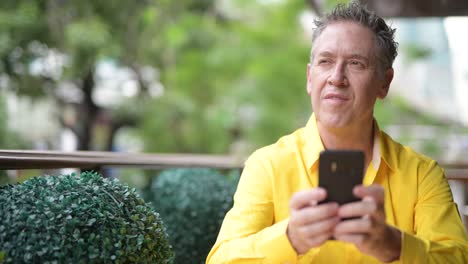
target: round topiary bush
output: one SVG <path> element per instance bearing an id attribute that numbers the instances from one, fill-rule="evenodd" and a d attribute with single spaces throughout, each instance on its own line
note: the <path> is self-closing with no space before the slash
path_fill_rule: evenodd
<path id="1" fill-rule="evenodd" d="M 162 172 L 153 182 L 151 186 L 152 197 L 154 206 L 159 213 L 166 224 L 170 242 L 174 246 L 175 256 L 175 263 L 179 264 L 191 263 L 193 264 L 204 263 L 209 251 L 215 242 L 217 236 L 223 219 L 226 213 L 232 206 L 232 199 L 237 183 L 235 180 L 229 180 L 227 177 L 212 169 L 170 169 Z"/>
<path id="2" fill-rule="evenodd" d="M 43 176 L 30 179 L 21 184 L 9 185 L 0 188 L 0 251 L 4 252 L 4 263 L 127 263 L 131 262 L 142 263 L 170 263 L 173 255 L 164 226 L 158 214 L 136 194 L 135 190 L 114 180 L 103 179 L 99 174 L 87 172 L 80 175 Z"/>

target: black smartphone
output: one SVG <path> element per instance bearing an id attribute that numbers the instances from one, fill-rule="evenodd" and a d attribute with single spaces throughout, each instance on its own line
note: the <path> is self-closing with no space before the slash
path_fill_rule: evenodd
<path id="1" fill-rule="evenodd" d="M 344 150 L 325 150 L 320 153 L 319 162 L 319 186 L 327 190 L 327 196 L 326 200 L 321 202 L 322 203 L 330 202 L 331 201 L 336 202 L 341 205 L 347 203 L 359 200 L 358 198 L 354 196 L 352 191 L 355 185 L 362 184 L 364 172 L 364 154 L 362 151 Z"/>

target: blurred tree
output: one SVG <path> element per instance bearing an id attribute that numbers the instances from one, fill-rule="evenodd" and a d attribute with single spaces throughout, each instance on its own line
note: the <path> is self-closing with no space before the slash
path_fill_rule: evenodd
<path id="1" fill-rule="evenodd" d="M 8 129 L 7 122 L 7 113 L 4 98 L 0 93 L 0 148 L 5 148 L 9 141 L 10 133 Z"/>
<path id="2" fill-rule="evenodd" d="M 77 89 L 81 98 L 77 102 L 78 123 L 74 124 L 62 120 L 63 125 L 67 126 L 75 132 L 79 140 L 79 149 L 89 149 L 90 140 L 93 123 L 102 109 L 94 102 L 92 97 L 95 86 L 94 76 L 97 61 L 99 57 L 113 52 L 117 53 L 119 46 L 114 44 L 119 35 L 113 35 L 109 31 L 118 22 L 101 10 L 99 4 L 71 1 L 41 1 L 1 1 L 0 6 L 0 27 L 3 32 L 0 43 L 1 72 L 8 77 L 7 87 L 13 90 L 20 96 L 29 96 L 35 98 L 46 96 L 52 96 L 62 105 L 68 103 L 66 98 L 58 91 L 62 84 L 68 82 L 73 85 L 67 89 Z M 70 62 L 69 67 L 59 62 L 63 54 Z M 31 65 L 43 63 L 40 68 L 34 72 Z M 55 61 L 55 65 L 46 60 L 50 58 Z"/>
<path id="3" fill-rule="evenodd" d="M 154 99 L 144 119 L 141 129 L 147 151 L 166 152 L 176 151 L 183 152 L 235 153 L 246 155 L 256 148 L 272 143 L 282 136 L 305 124 L 311 112 L 310 100 L 305 91 L 306 71 L 310 49 L 310 40 L 301 22 L 301 16 L 310 8 L 317 10 L 323 6 L 314 5 L 315 1 L 261 1 L 234 0 L 230 1 L 216 1 L 215 8 L 217 13 L 206 9 L 204 15 L 182 12 L 165 31 L 159 39 L 162 46 L 167 47 L 162 74 L 163 83 L 166 89 L 164 95 Z M 324 5 L 328 8 L 345 0 L 329 0 Z"/>
<path id="4" fill-rule="evenodd" d="M 25 139 L 21 138 L 16 134 L 9 129 L 7 119 L 8 118 L 6 106 L 5 99 L 2 93 L 0 91 L 0 149 L 18 149 L 31 146 L 31 143 Z"/>
<path id="5" fill-rule="evenodd" d="M 106 150 L 111 149 L 115 132 L 121 127 L 127 125 L 136 125 L 149 95 L 151 81 L 145 75 L 146 66 L 151 66 L 164 70 L 172 65 L 171 47 L 164 44 L 177 44 L 159 40 L 168 37 L 171 42 L 177 41 L 177 33 L 172 30 L 174 22 L 179 20 L 180 13 L 200 14 L 213 11 L 214 1 L 126 1 L 122 0 L 104 1 L 78 1 L 44 0 L 28 1 L 4 0 L 0 4 L 0 71 L 7 79 L 7 87 L 14 90 L 20 96 L 26 96 L 37 98 L 44 96 L 52 96 L 65 110 L 68 105 L 73 105 L 74 117 L 70 118 L 65 115 L 60 116 L 62 125 L 72 130 L 78 138 L 78 150 L 92 149 L 93 133 L 97 133 L 95 124 L 106 122 L 108 132 Z M 96 101 L 96 72 L 100 63 L 107 59 L 113 61 L 116 65 L 129 71 L 138 84 L 137 93 L 130 102 L 111 106 L 100 104 Z"/>
<path id="6" fill-rule="evenodd" d="M 232 150 L 233 142 L 246 141 L 248 146 L 241 152 L 247 152 L 259 146 L 274 142 L 277 138 L 304 124 L 310 113 L 310 105 L 305 89 L 305 76 L 310 44 L 300 24 L 300 13 L 306 9 L 305 3 L 297 1 L 284 1 L 268 3 L 264 1 L 246 1 L 238 0 L 221 10 L 223 17 L 208 12 L 202 16 L 184 13 L 165 32 L 165 46 L 170 47 L 165 58 L 172 63 L 165 64 L 162 79 L 166 89 L 164 95 L 155 99 L 145 118 L 142 131 L 148 151 L 171 151 L 224 153 Z"/>

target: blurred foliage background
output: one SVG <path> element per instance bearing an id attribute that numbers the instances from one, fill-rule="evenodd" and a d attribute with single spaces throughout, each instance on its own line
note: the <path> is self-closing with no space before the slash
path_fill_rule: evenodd
<path id="1" fill-rule="evenodd" d="M 302 20 L 312 1 L 278 0 L 248 1 L 244 0 L 124 1 L 79 1 L 45 0 L 27 1 L 5 0 L 0 3 L 0 86 L 2 99 L 0 103 L 0 148 L 35 148 L 64 149 L 60 140 L 62 131 L 70 131 L 76 137 L 75 150 L 135 150 L 150 152 L 227 153 L 245 156 L 258 147 L 272 143 L 280 137 L 304 125 L 311 112 L 310 102 L 305 90 L 306 70 L 310 47 L 310 29 L 305 28 Z M 32 123 L 24 123 L 26 134 L 8 132 L 8 124 L 24 117 L 6 115 L 5 100 L 13 95 L 34 105 L 45 104 L 51 109 L 43 119 L 30 117 L 45 126 L 40 142 L 32 135 L 36 129 L 27 130 Z M 391 98 L 376 106 L 376 115 L 383 128 L 410 111 L 411 122 L 425 122 L 431 119 L 411 109 L 400 99 Z M 329 0 L 323 6 L 330 8 L 341 1 Z"/>
<path id="2" fill-rule="evenodd" d="M 77 150 L 113 150 L 117 132 L 124 127 L 131 128 L 144 144 L 143 151 L 160 152 L 225 153 L 239 151 L 245 154 L 257 147 L 274 142 L 279 137 L 304 124 L 310 114 L 309 100 L 305 92 L 305 69 L 311 44 L 300 23 L 299 15 L 308 8 L 305 1 L 217 1 L 213 0 L 159 1 L 110 1 L 88 2 L 66 1 L 39 1 L 2 1 L 0 15 L 0 47 L 2 91 L 14 92 L 17 96 L 30 98 L 33 102 L 45 98 L 57 109 L 50 118 L 55 119 L 63 129 L 70 129 L 77 137 Z M 123 71 L 130 77 L 112 85 L 115 90 L 130 90 L 131 95 L 122 100 L 99 99 L 99 90 L 105 89 L 98 72 L 104 63 L 112 65 L 117 74 Z M 7 145 L 14 141 L 3 125 L 1 148 L 16 148 L 18 144 Z M 0 117 L 4 125 L 7 117 L 3 110 Z M 55 147 L 57 142 L 46 142 Z"/>
<path id="3" fill-rule="evenodd" d="M 143 151 L 165 152 L 228 153 L 240 142 L 246 144 L 248 150 L 272 142 L 280 136 L 303 124 L 311 112 L 305 90 L 305 66 L 307 62 L 310 44 L 299 23 L 298 14 L 307 8 L 304 1 L 283 1 L 273 4 L 261 1 L 189 1 L 116 1 L 92 2 L 62 1 L 2 1 L 0 15 L 0 51 L 3 94 L 13 92 L 20 97 L 29 97 L 32 101 L 47 98 L 56 110 L 50 118 L 55 119 L 63 129 L 70 129 L 77 137 L 77 150 L 112 150 L 117 133 L 122 127 L 131 128 L 144 144 Z M 99 100 L 99 90 L 104 90 L 99 72 L 106 63 L 128 75 L 129 79 L 114 84 L 115 88 L 130 91 L 131 95 L 122 100 Z M 56 142 L 46 142 L 53 147 Z"/>

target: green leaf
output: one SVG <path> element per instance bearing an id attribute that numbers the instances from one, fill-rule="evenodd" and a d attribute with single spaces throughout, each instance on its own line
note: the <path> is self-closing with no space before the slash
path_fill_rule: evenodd
<path id="1" fill-rule="evenodd" d="M 96 219 L 94 218 L 92 218 L 88 220 L 87 224 L 88 226 L 92 226 L 96 221 Z"/>

